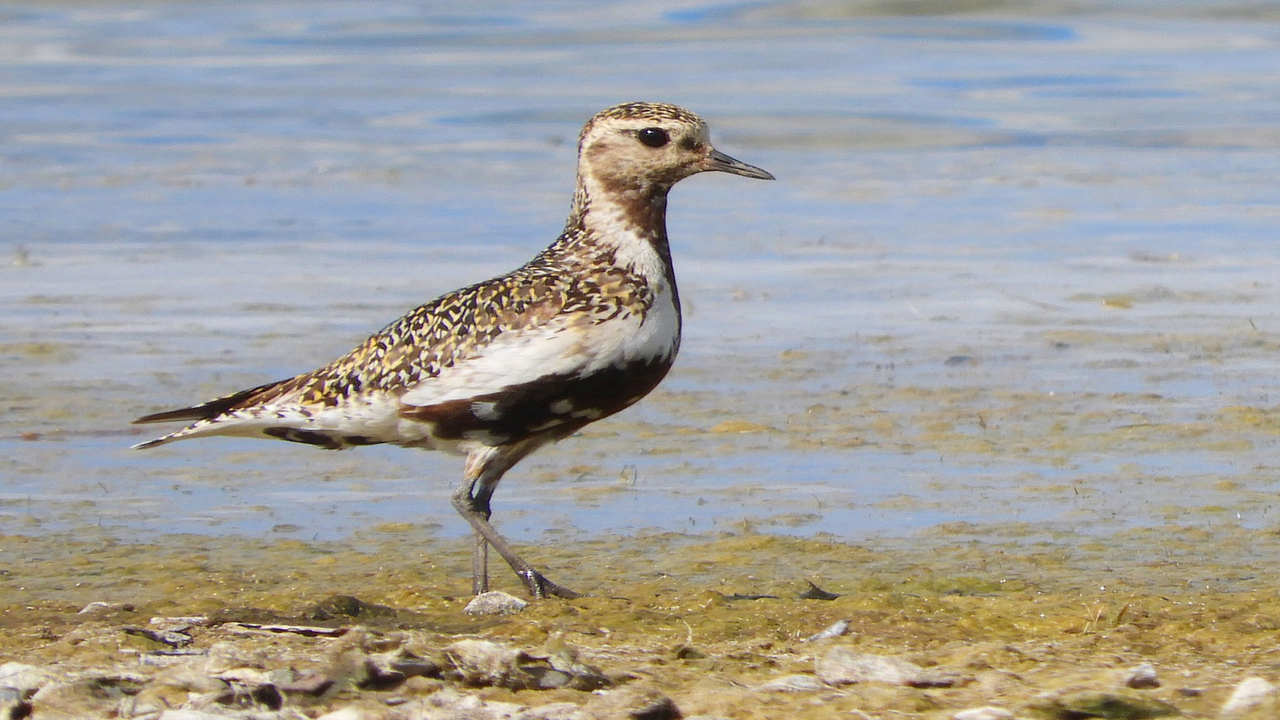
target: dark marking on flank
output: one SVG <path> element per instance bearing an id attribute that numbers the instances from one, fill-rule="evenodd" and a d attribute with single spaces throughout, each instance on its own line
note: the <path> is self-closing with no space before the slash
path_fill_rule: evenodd
<path id="1" fill-rule="evenodd" d="M 323 432 L 284 427 L 273 427 L 262 430 L 265 435 L 286 441 L 311 445 L 332 450 L 339 450 L 345 447 L 381 444 L 382 441 L 374 440 L 366 436 L 350 435 L 339 435 Z"/>
<path id="2" fill-rule="evenodd" d="M 651 391 L 667 373 L 674 358 L 661 358 L 646 362 L 635 362 L 622 366 L 612 366 L 585 376 L 569 375 L 549 375 L 534 381 L 513 385 L 497 392 L 425 406 L 402 406 L 400 417 L 434 424 L 433 436 L 443 439 L 462 439 L 479 434 L 504 439 L 504 443 L 517 442 L 539 435 L 565 437 L 591 422 L 621 411 Z M 474 410 L 476 402 L 487 406 L 479 416 Z M 553 408 L 567 404 L 569 411 L 556 413 Z"/>

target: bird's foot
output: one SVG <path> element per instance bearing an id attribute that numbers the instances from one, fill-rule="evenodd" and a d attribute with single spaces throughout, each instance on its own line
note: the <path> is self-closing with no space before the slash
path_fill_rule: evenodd
<path id="1" fill-rule="evenodd" d="M 534 569 L 527 569 L 517 573 L 524 585 L 535 599 L 545 599 L 551 597 L 558 597 L 564 599 L 573 599 L 583 597 L 583 595 L 554 583 Z"/>

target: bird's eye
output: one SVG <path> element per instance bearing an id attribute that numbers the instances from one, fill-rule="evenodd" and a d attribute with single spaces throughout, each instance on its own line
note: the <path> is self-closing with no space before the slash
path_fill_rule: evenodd
<path id="1" fill-rule="evenodd" d="M 652 127 L 642 129 L 638 132 L 637 136 L 640 142 L 645 145 L 652 148 L 658 148 L 667 144 L 670 140 L 669 134 L 661 128 Z"/>

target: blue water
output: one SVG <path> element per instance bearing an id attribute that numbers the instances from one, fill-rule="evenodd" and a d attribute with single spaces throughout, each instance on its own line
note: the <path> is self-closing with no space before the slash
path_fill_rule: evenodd
<path id="1" fill-rule="evenodd" d="M 1280 25 L 1265 17 L 1215 18 L 1212 3 L 1039 15 L 1034 3 L 977 16 L 841 16 L 824 3 L 505 4 L 103 3 L 0 6 L 0 303 L 0 533 L 103 526 L 126 536 L 176 531 L 339 537 L 383 521 L 425 522 L 450 535 L 464 531 L 446 503 L 458 460 L 382 447 L 337 455 L 282 445 L 217 439 L 134 454 L 124 430 L 132 417 L 307 370 L 334 357 L 403 311 L 448 289 L 514 268 L 557 235 L 569 202 L 577 130 L 594 111 L 623 100 L 676 101 L 705 116 L 719 148 L 776 174 L 776 184 L 698 176 L 673 193 L 670 226 L 688 319 L 682 359 L 666 385 L 642 406 L 524 462 L 497 493 L 498 521 L 516 538 L 556 532 L 756 529 L 853 537 L 910 534 L 945 522 L 1030 523 L 1061 530 L 1228 521 L 1266 527 L 1275 481 L 1276 348 L 1280 345 L 1275 178 L 1280 175 Z M 810 405 L 840 407 L 849 428 L 805 424 Z M 743 434 L 709 432 L 726 419 L 768 428 Z M 937 411 L 972 443 L 931 431 Z M 1233 424 L 1236 407 L 1258 408 L 1263 421 Z"/>

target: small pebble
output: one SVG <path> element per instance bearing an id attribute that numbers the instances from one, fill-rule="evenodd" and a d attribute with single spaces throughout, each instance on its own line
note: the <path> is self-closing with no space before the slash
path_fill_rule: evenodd
<path id="1" fill-rule="evenodd" d="M 675 650 L 675 658 L 683 660 L 696 660 L 705 659 L 708 655 L 703 651 L 697 647 L 686 645 L 682 645 Z"/>
<path id="2" fill-rule="evenodd" d="M 840 620 L 827 627 L 827 628 L 805 639 L 804 642 L 812 642 L 834 638 L 842 636 L 846 633 L 851 624 L 849 620 Z"/>
<path id="3" fill-rule="evenodd" d="M 135 606 L 129 603 L 112 603 L 100 601 L 88 602 L 77 614 L 85 615 L 104 614 L 120 611 L 125 612 L 129 612 L 133 611 Z"/>
<path id="4" fill-rule="evenodd" d="M 952 716 L 954 720 L 1011 720 L 1014 716 L 1011 712 L 1003 708 L 992 706 L 982 706 L 959 711 Z"/>
<path id="5" fill-rule="evenodd" d="M 499 591 L 492 591 L 475 596 L 465 607 L 463 611 L 470 615 L 478 616 L 514 614 L 523 611 L 530 603 L 507 593 Z"/>
<path id="6" fill-rule="evenodd" d="M 1160 687 L 1161 684 L 1158 678 L 1154 666 L 1149 663 L 1144 663 L 1132 669 L 1129 673 L 1124 683 L 1127 687 L 1135 689 L 1148 689 Z"/>

